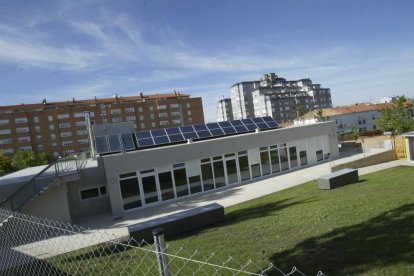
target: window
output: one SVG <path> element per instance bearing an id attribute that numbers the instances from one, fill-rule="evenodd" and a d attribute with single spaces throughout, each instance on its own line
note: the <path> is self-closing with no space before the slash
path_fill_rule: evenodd
<path id="1" fill-rule="evenodd" d="M 0 141 L 0 145 L 12 144 L 10 143 L 12 143 L 12 139 L 3 139 L 1 140 Z"/>
<path id="2" fill-rule="evenodd" d="M 7 119 L 3 119 L 1 120 L 0 121 L 0 125 L 5 125 L 9 124 L 9 120 Z"/>
<path id="3" fill-rule="evenodd" d="M 87 135 L 88 133 L 88 131 L 86 130 L 79 130 L 75 132 L 77 133 L 76 134 L 80 136 L 81 135 Z"/>
<path id="4" fill-rule="evenodd" d="M 71 124 L 69 123 L 60 123 L 59 126 L 59 128 L 63 129 L 64 128 L 70 128 L 71 126 Z"/>
<path id="5" fill-rule="evenodd" d="M 176 111 L 172 111 L 171 114 L 171 116 L 180 116 L 180 112 Z"/>
<path id="6" fill-rule="evenodd" d="M 189 111 L 187 112 L 188 116 L 191 116 L 193 114 L 191 113 L 193 112 Z"/>
<path id="7" fill-rule="evenodd" d="M 194 194 L 202 191 L 201 184 L 201 180 L 199 175 L 195 176 L 189 177 L 189 181 L 190 189 L 191 194 Z"/>
<path id="8" fill-rule="evenodd" d="M 74 113 L 74 117 L 77 118 L 79 118 L 84 117 L 84 113 L 82 112 L 76 112 L 78 113 Z"/>
<path id="9" fill-rule="evenodd" d="M 140 115 L 139 118 L 141 121 L 144 120 L 144 115 Z"/>
<path id="10" fill-rule="evenodd" d="M 79 139 L 78 142 L 78 144 L 88 144 L 89 142 L 89 140 L 87 139 Z"/>
<path id="11" fill-rule="evenodd" d="M 160 125 L 162 126 L 167 125 L 170 123 L 167 121 L 160 121 Z"/>
<path id="12" fill-rule="evenodd" d="M 159 112 L 158 117 L 168 117 L 168 113 L 160 113 Z"/>
<path id="13" fill-rule="evenodd" d="M 185 196 L 189 194 L 187 180 L 186 168 L 179 168 L 173 170 L 174 177 L 177 196 L 178 197 L 180 197 Z"/>
<path id="14" fill-rule="evenodd" d="M 179 108 L 179 104 L 170 104 L 170 108 L 172 109 Z"/>
<path id="15" fill-rule="evenodd" d="M 58 119 L 68 119 L 69 118 L 69 114 L 58 114 Z M 51 117 L 50 115 L 49 117 Z"/>
<path id="16" fill-rule="evenodd" d="M 61 132 L 61 137 L 68 137 L 72 136 L 72 132 Z"/>
<path id="17" fill-rule="evenodd" d="M 159 105 L 158 108 L 158 110 L 164 110 L 168 107 L 165 105 Z"/>
<path id="18" fill-rule="evenodd" d="M 49 125 L 50 130 L 54 130 L 54 125 Z"/>
<path id="19" fill-rule="evenodd" d="M 192 104 L 188 103 L 186 104 L 187 108 L 190 108 L 192 106 L 190 105 Z"/>
<path id="20" fill-rule="evenodd" d="M 30 142 L 30 137 L 19 137 L 18 140 L 19 143 L 28 142 Z"/>
<path id="21" fill-rule="evenodd" d="M 317 152 L 316 150 L 316 155 L 317 161 L 319 161 L 323 160 L 323 151 L 322 150 L 318 150 Z"/>
<path id="22" fill-rule="evenodd" d="M 142 106 L 141 108 L 140 106 L 138 109 L 139 112 L 142 112 L 143 110 Z"/>
<path id="23" fill-rule="evenodd" d="M 53 121 L 53 116 L 51 115 L 48 116 L 48 120 L 49 122 Z"/>
<path id="24" fill-rule="evenodd" d="M 24 151 L 31 151 L 32 149 L 32 147 L 30 146 L 25 146 L 23 147 L 19 147 L 19 150 Z"/>
<path id="25" fill-rule="evenodd" d="M 174 124 L 181 124 L 181 120 L 179 119 L 173 119 L 172 122 Z"/>
<path id="26" fill-rule="evenodd" d="M 75 126 L 77 127 L 86 126 L 87 125 L 86 121 L 78 121 L 80 122 L 75 122 Z"/>
<path id="27" fill-rule="evenodd" d="M 291 169 L 292 168 L 297 166 L 298 165 L 297 156 L 297 150 L 295 146 L 293 147 L 289 147 L 290 164 Z"/>
<path id="28" fill-rule="evenodd" d="M 161 200 L 164 201 L 172 199 L 176 198 L 175 197 L 173 183 L 172 176 L 170 171 L 166 172 L 160 173 L 159 172 L 158 177 L 161 193 Z"/>
<path id="29" fill-rule="evenodd" d="M 106 195 L 107 194 L 105 185 L 101 187 L 91 188 L 89 189 L 81 190 L 80 193 L 81 200 L 85 200 L 93 198 L 95 198 Z"/>
<path id="30" fill-rule="evenodd" d="M 111 114 L 120 114 L 121 113 L 121 109 L 112 109 L 111 112 Z"/>
<path id="31" fill-rule="evenodd" d="M 205 160 L 208 162 L 209 163 L 201 164 L 201 169 L 202 175 L 204 192 L 205 191 L 213 189 L 214 189 L 214 178 L 212 170 L 212 166 L 210 162 L 210 159 Z M 203 158 L 202 163 L 204 159 Z"/>
<path id="32" fill-rule="evenodd" d="M 130 108 L 125 108 L 125 113 L 134 113 L 135 112 L 135 108 L 133 107 L 128 107 Z"/>
<path id="33" fill-rule="evenodd" d="M 15 123 L 27 123 L 28 121 L 26 117 L 21 117 L 23 118 L 15 118 Z"/>
<path id="34" fill-rule="evenodd" d="M 143 123 L 140 124 L 141 129 L 145 129 L 145 124 Z"/>
<path id="35" fill-rule="evenodd" d="M 270 168 L 269 153 L 267 147 L 263 148 L 265 149 L 261 149 L 260 155 L 262 170 L 262 175 L 265 175 L 270 174 Z"/>
<path id="36" fill-rule="evenodd" d="M 126 121 L 135 121 L 136 119 L 136 117 L 134 116 L 127 116 L 126 119 Z"/>
<path id="37" fill-rule="evenodd" d="M 301 151 L 299 152 L 300 164 L 301 166 L 306 165 L 308 161 L 307 160 L 307 155 L 306 151 Z"/>
<path id="38" fill-rule="evenodd" d="M 24 127 L 20 128 L 16 128 L 16 132 L 19 133 L 25 133 L 29 132 L 29 128 L 27 127 Z"/>
<path id="39" fill-rule="evenodd" d="M 114 117 L 116 118 L 112 118 L 112 122 L 115 123 L 122 122 L 122 117 Z"/>
<path id="40" fill-rule="evenodd" d="M 0 132 L 0 134 L 11 134 L 11 130 L 9 129 L 1 129 Z"/>
<path id="41" fill-rule="evenodd" d="M 153 109 L 153 106 L 149 106 L 149 110 L 152 111 L 153 111 L 154 107 Z"/>
<path id="42" fill-rule="evenodd" d="M 73 141 L 66 141 L 62 142 L 62 145 L 66 147 L 66 146 L 70 146 L 73 145 Z"/>
<path id="43" fill-rule="evenodd" d="M 244 181 L 250 179 L 250 175 L 249 166 L 248 157 L 246 152 L 240 152 L 239 155 L 238 160 L 239 158 L 239 165 L 240 177 L 241 181 Z"/>

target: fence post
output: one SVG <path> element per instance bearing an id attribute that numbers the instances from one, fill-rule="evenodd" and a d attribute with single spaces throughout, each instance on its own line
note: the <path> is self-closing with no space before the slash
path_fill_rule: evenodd
<path id="1" fill-rule="evenodd" d="M 152 231 L 153 239 L 154 237 L 154 242 L 156 247 L 157 259 L 159 268 L 160 276 L 169 276 L 168 265 L 168 259 L 166 255 L 166 248 L 165 243 L 164 230 L 161 228 L 157 228 Z"/>

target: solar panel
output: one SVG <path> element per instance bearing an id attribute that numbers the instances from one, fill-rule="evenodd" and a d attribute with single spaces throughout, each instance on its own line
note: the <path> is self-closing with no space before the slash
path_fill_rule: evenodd
<path id="1" fill-rule="evenodd" d="M 212 130 L 210 129 L 220 129 L 220 127 L 218 123 L 208 123 L 205 125 L 209 128 L 208 129 Z"/>
<path id="2" fill-rule="evenodd" d="M 203 125 L 193 125 L 194 129 L 198 132 L 199 131 L 206 131 L 208 130 L 206 125 L 202 124 Z"/>
<path id="3" fill-rule="evenodd" d="M 230 122 L 226 121 L 221 122 L 217 123 L 223 128 L 227 127 L 231 127 L 231 126 Z"/>
<path id="4" fill-rule="evenodd" d="M 248 130 L 249 131 L 253 131 L 258 127 L 254 124 L 245 124 L 245 126 Z"/>
<path id="5" fill-rule="evenodd" d="M 120 136 L 116 134 L 114 135 L 110 135 L 108 136 L 108 140 L 111 152 L 117 152 L 121 151 L 121 143 L 119 137 Z"/>
<path id="6" fill-rule="evenodd" d="M 268 116 L 264 117 L 261 118 L 266 122 L 274 122 L 274 119 L 272 117 Z"/>
<path id="7" fill-rule="evenodd" d="M 135 135 L 137 139 L 151 138 L 151 133 L 148 131 L 139 131 L 141 132 L 136 132 Z"/>
<path id="8" fill-rule="evenodd" d="M 253 120 L 251 119 L 242 119 L 243 124 L 246 124 L 244 125 L 249 124 L 254 124 Z"/>
<path id="9" fill-rule="evenodd" d="M 108 141 L 107 143 L 107 137 L 105 136 L 99 136 L 94 138 L 95 140 L 95 145 L 97 154 L 109 153 Z"/>
<path id="10" fill-rule="evenodd" d="M 261 129 L 269 129 L 269 127 L 266 123 L 262 122 L 263 123 L 256 123 L 257 126 Z"/>
<path id="11" fill-rule="evenodd" d="M 233 120 L 229 122 L 234 126 L 243 126 L 243 122 L 240 120 Z"/>
<path id="12" fill-rule="evenodd" d="M 197 139 L 199 138 L 196 132 L 185 132 L 187 133 L 183 133 L 184 138 L 187 139 Z"/>
<path id="13" fill-rule="evenodd" d="M 137 140 L 138 146 L 142 148 L 152 146 L 154 145 L 154 142 L 152 138 L 145 138 L 143 139 L 139 139 Z"/>
<path id="14" fill-rule="evenodd" d="M 159 129 L 155 130 L 152 130 L 150 131 L 153 137 L 164 136 L 166 136 L 166 132 L 165 129 Z"/>
<path id="15" fill-rule="evenodd" d="M 252 118 L 253 122 L 257 124 L 258 123 L 263 123 L 264 122 L 262 118 L 260 117 L 256 117 L 258 118 Z"/>
<path id="16" fill-rule="evenodd" d="M 126 150 L 130 150 L 135 149 L 135 144 L 134 146 L 133 138 L 131 133 L 123 133 L 125 134 L 121 134 L 121 136 L 122 148 Z"/>
<path id="17" fill-rule="evenodd" d="M 171 134 L 173 135 L 169 135 L 169 138 L 172 143 L 174 142 L 178 142 L 183 141 L 185 140 L 182 134 Z"/>
<path id="18" fill-rule="evenodd" d="M 219 128 L 217 129 L 210 129 L 211 134 L 216 137 L 219 136 L 223 136 L 224 134 L 223 130 Z"/>
<path id="19" fill-rule="evenodd" d="M 182 133 L 189 132 L 194 132 L 194 130 L 193 126 L 182 126 L 180 127 L 179 127 Z"/>
<path id="20" fill-rule="evenodd" d="M 179 128 L 177 127 L 175 128 L 170 128 L 166 129 L 166 131 L 168 135 L 177 134 L 181 134 L 181 132 Z"/>
<path id="21" fill-rule="evenodd" d="M 205 138 L 210 137 L 212 136 L 210 132 L 207 130 L 203 131 L 197 131 L 197 133 L 200 139 L 201 138 Z"/>
<path id="22" fill-rule="evenodd" d="M 170 143 L 170 141 L 168 137 L 166 136 L 156 136 L 158 137 L 153 137 L 155 145 L 166 144 Z"/>
<path id="23" fill-rule="evenodd" d="M 223 130 L 225 134 L 232 134 L 236 133 L 235 129 L 232 127 L 223 127 L 222 130 Z"/>
<path id="24" fill-rule="evenodd" d="M 268 121 L 270 122 L 267 122 L 267 123 L 270 128 L 277 128 L 278 126 L 279 125 L 275 122 L 274 121 L 272 122 Z"/>
<path id="25" fill-rule="evenodd" d="M 236 125 L 238 126 L 234 126 L 235 130 L 239 133 L 249 132 L 248 131 L 248 129 L 243 125 Z"/>

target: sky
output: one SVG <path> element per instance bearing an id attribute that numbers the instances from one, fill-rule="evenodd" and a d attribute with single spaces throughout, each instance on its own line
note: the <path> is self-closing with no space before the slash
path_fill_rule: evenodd
<path id="1" fill-rule="evenodd" d="M 331 89 L 333 106 L 363 102 L 377 102 L 384 97 L 398 95 L 414 96 L 414 0 L 384 1 L 380 0 L 316 1 L 294 0 L 289 1 L 269 0 L 178 0 L 80 1 L 0 0 L 0 105 L 40 102 L 43 98 L 53 101 L 120 96 L 143 94 L 169 93 L 175 90 L 197 97 L 202 97 L 206 121 L 215 121 L 216 101 L 229 96 L 229 89 L 233 84 L 243 81 L 258 80 L 262 74 L 273 72 L 289 81 L 309 77 L 312 81 Z"/>

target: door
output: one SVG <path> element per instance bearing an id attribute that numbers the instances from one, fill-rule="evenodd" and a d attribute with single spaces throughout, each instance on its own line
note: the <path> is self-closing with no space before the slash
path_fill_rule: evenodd
<path id="1" fill-rule="evenodd" d="M 225 162 L 226 169 L 227 183 L 229 184 L 238 182 L 239 178 L 238 179 L 238 174 L 237 165 L 235 157 L 231 159 L 226 159 Z"/>
<path id="2" fill-rule="evenodd" d="M 158 187 L 154 171 L 150 174 L 141 175 L 140 179 L 140 183 L 141 189 L 143 192 L 143 201 L 145 205 L 158 202 L 160 201 L 157 187 L 157 185 Z"/>

